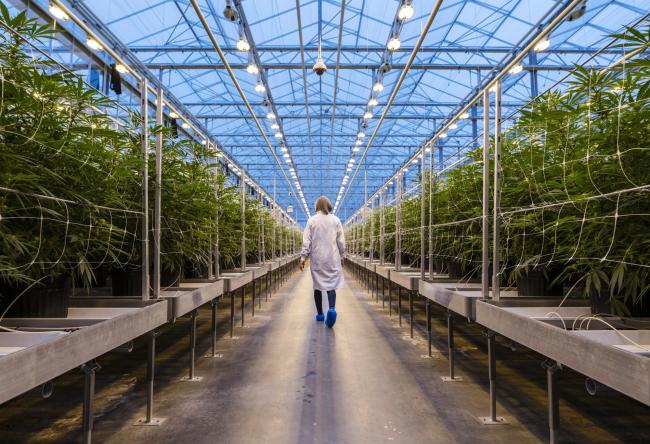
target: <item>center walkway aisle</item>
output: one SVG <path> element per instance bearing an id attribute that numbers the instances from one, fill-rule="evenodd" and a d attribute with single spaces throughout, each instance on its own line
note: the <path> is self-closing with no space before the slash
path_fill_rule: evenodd
<path id="1" fill-rule="evenodd" d="M 163 388 L 156 414 L 167 419 L 161 427 L 134 427 L 124 424 L 108 433 L 110 419 L 99 425 L 102 442 L 209 443 L 375 443 L 379 442 L 422 443 L 538 442 L 538 438 L 530 434 L 518 424 L 492 427 L 481 426 L 475 418 L 476 413 L 487 407 L 485 394 L 456 386 L 458 390 L 444 384 L 432 367 L 432 360 L 421 357 L 421 351 L 393 327 L 393 322 L 372 303 L 351 276 L 347 274 L 347 287 L 339 292 L 337 304 L 339 320 L 331 331 L 322 323 L 315 322 L 310 273 L 306 271 L 294 276 L 246 327 L 237 329 L 238 340 L 221 339 L 219 343 L 227 342 L 223 360 L 203 360 L 197 372 L 205 378 L 197 383 L 180 383 Z"/>

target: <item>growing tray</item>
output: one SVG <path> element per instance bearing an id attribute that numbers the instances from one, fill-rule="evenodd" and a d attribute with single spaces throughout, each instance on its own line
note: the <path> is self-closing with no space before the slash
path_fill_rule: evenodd
<path id="1" fill-rule="evenodd" d="M 220 277 L 224 282 L 223 292 L 231 292 L 236 290 L 250 283 L 253 279 L 253 271 L 225 271 L 221 273 Z"/>
<path id="2" fill-rule="evenodd" d="M 168 300 L 168 319 L 172 322 L 178 318 L 194 310 L 217 297 L 221 296 L 224 291 L 224 279 L 212 280 L 191 279 L 186 282 L 182 282 L 179 287 L 169 288 L 161 292 L 161 297 Z"/>
<path id="3" fill-rule="evenodd" d="M 619 335 L 613 331 L 589 330 L 566 330 L 555 322 L 548 322 L 549 317 L 540 317 L 540 313 L 545 310 L 558 312 L 556 305 L 549 304 L 545 306 L 528 302 L 528 308 L 536 308 L 529 310 L 522 310 L 521 304 L 510 301 L 497 306 L 494 302 L 477 301 L 476 306 L 476 322 L 537 352 L 649 406 L 650 404 L 650 358 L 638 350 L 621 348 L 628 343 Z M 626 330 L 621 333 L 650 348 L 650 330 Z M 588 312 L 588 306 L 578 310 L 569 306 L 563 311 L 559 310 L 559 314 L 568 320 L 582 312 Z"/>
<path id="4" fill-rule="evenodd" d="M 55 378 L 160 326 L 167 322 L 167 300 L 154 300 L 143 303 L 132 299 L 128 307 L 115 306 L 121 302 L 124 304 L 126 298 L 116 298 L 111 307 L 109 302 L 88 298 L 81 304 L 86 306 L 71 307 L 68 318 L 59 319 L 41 318 L 8 318 L 2 321 L 2 326 L 22 329 L 51 330 L 62 329 L 65 323 L 70 325 L 67 332 L 57 331 L 52 333 L 38 332 L 0 333 L 0 342 L 6 350 L 12 346 L 16 350 L 0 357 L 0 404 Z"/>

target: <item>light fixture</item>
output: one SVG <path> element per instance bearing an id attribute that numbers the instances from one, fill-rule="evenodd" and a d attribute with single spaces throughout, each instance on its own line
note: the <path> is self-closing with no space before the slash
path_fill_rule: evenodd
<path id="1" fill-rule="evenodd" d="M 271 126 L 272 129 L 277 130 L 280 128 L 278 124 L 277 123 L 273 123 Z"/>
<path id="2" fill-rule="evenodd" d="M 360 131 L 357 135 L 358 139 L 359 137 L 360 139 L 365 137 L 365 133 L 362 131 Z"/>
<path id="3" fill-rule="evenodd" d="M 463 112 L 460 116 L 459 118 L 461 119 L 465 119 L 469 118 L 469 114 L 467 112 Z"/>
<path id="4" fill-rule="evenodd" d="M 56 18 L 63 21 L 67 21 L 69 18 L 68 14 L 61 8 L 55 4 L 51 3 L 49 5 L 49 10 L 52 15 Z"/>
<path id="5" fill-rule="evenodd" d="M 351 163 L 349 164 L 354 164 L 355 163 L 355 159 L 353 158 L 351 158 L 349 162 Z"/>
<path id="6" fill-rule="evenodd" d="M 523 65 L 522 64 L 518 64 L 514 66 L 509 70 L 509 73 L 513 75 L 516 74 L 520 73 L 523 69 Z"/>
<path id="7" fill-rule="evenodd" d="M 271 120 L 276 118 L 275 114 L 271 111 L 268 112 L 266 117 Z"/>
<path id="8" fill-rule="evenodd" d="M 406 167 L 403 169 L 403 173 L 407 173 L 409 171 L 408 167 Z"/>
<path id="9" fill-rule="evenodd" d="M 289 171 L 293 173 L 294 171 L 295 173 L 295 169 L 292 167 L 288 169 L 290 170 Z"/>
<path id="10" fill-rule="evenodd" d="M 255 90 L 260 93 L 264 93 L 266 90 L 265 86 L 264 85 L 261 80 L 262 79 L 258 79 L 258 81 L 255 87 Z"/>
<path id="11" fill-rule="evenodd" d="M 287 164 L 291 164 L 291 160 L 288 156 L 286 159 L 285 157 L 285 161 Z"/>
<path id="12" fill-rule="evenodd" d="M 324 62 L 322 56 L 322 42 L 320 38 L 320 30 L 319 33 L 319 39 L 318 54 L 316 63 L 313 66 L 313 72 L 319 76 L 321 76 L 327 71 L 327 67 Z"/>
<path id="13" fill-rule="evenodd" d="M 368 104 L 369 107 L 373 107 L 378 105 L 378 102 L 376 98 L 372 97 L 371 97 L 368 103 Z"/>
<path id="14" fill-rule="evenodd" d="M 98 41 L 91 37 L 88 37 L 86 41 L 87 46 L 96 51 L 102 51 L 103 47 Z"/>
<path id="15" fill-rule="evenodd" d="M 120 63 L 117 63 L 115 67 L 116 71 L 117 71 L 122 74 L 124 74 L 128 72 L 128 68 L 124 65 Z"/>
<path id="16" fill-rule="evenodd" d="M 201 145 L 206 145 L 207 143 L 208 142 L 204 139 L 202 140 L 201 141 Z"/>
<path id="17" fill-rule="evenodd" d="M 356 145 L 358 146 L 362 144 L 362 141 L 358 139 L 357 139 L 355 143 L 355 145 Z"/>
<path id="18" fill-rule="evenodd" d="M 169 116 L 172 119 L 178 119 L 179 117 L 179 116 L 176 112 L 172 111 L 170 111 Z"/>
<path id="19" fill-rule="evenodd" d="M 550 39 L 549 37 L 545 37 L 537 43 L 534 47 L 535 52 L 541 52 L 549 48 L 550 44 Z"/>
<path id="20" fill-rule="evenodd" d="M 498 88 L 497 84 L 495 83 L 494 85 L 489 88 L 488 92 L 496 93 Z"/>
<path id="21" fill-rule="evenodd" d="M 183 122 L 181 126 L 184 129 L 189 129 L 190 127 L 190 126 L 187 122 Z"/>
<path id="22" fill-rule="evenodd" d="M 384 86 L 381 80 L 377 80 L 372 89 L 373 89 L 374 92 L 380 92 L 384 90 Z"/>
<path id="23" fill-rule="evenodd" d="M 399 49 L 401 45 L 401 42 L 398 35 L 394 34 L 390 39 L 387 44 L 387 49 L 390 51 L 395 51 Z"/>
<path id="24" fill-rule="evenodd" d="M 246 68 L 246 70 L 249 74 L 254 75 L 260 74 L 259 73 L 259 69 L 256 64 L 252 61 L 250 61 Z"/>
<path id="25" fill-rule="evenodd" d="M 455 123 L 452 123 L 449 127 L 449 129 L 456 129 L 458 128 L 458 124 L 454 122 Z"/>
<path id="26" fill-rule="evenodd" d="M 286 147 L 282 147 L 281 150 L 282 153 L 287 153 L 287 149 Z"/>
<path id="27" fill-rule="evenodd" d="M 372 112 L 368 110 L 363 116 L 363 118 L 367 120 L 367 119 L 371 119 L 373 116 Z"/>
<path id="28" fill-rule="evenodd" d="M 240 34 L 239 38 L 236 44 L 237 49 L 242 52 L 246 52 L 250 50 L 250 45 L 244 37 L 243 34 Z"/>
<path id="29" fill-rule="evenodd" d="M 283 136 L 284 135 L 280 132 L 276 132 L 275 135 L 276 138 L 281 139 Z"/>
<path id="30" fill-rule="evenodd" d="M 398 11 L 398 18 L 402 21 L 408 20 L 412 17 L 414 13 L 414 9 L 412 5 L 412 1 L 410 0 L 404 0 L 399 10 Z"/>
<path id="31" fill-rule="evenodd" d="M 354 152 L 358 152 L 359 150 L 359 148 L 357 147 L 355 147 L 351 150 Z"/>
<path id="32" fill-rule="evenodd" d="M 444 132 L 440 134 L 439 137 L 440 138 L 445 138 L 447 137 L 447 133 Z"/>
<path id="33" fill-rule="evenodd" d="M 223 12 L 225 18 L 232 22 L 238 21 L 239 17 L 238 12 L 231 5 L 231 0 L 226 0 L 226 6 Z"/>

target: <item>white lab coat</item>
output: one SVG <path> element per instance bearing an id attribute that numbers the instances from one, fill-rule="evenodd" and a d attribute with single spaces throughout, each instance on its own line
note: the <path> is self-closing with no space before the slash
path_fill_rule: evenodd
<path id="1" fill-rule="evenodd" d="M 344 284 L 341 262 L 341 258 L 345 252 L 345 242 L 343 229 L 340 220 L 333 214 L 326 214 L 318 212 L 309 219 L 303 233 L 303 242 L 301 254 L 301 261 L 311 256 L 311 262 L 310 266 L 314 289 L 326 291 L 342 288 Z"/>

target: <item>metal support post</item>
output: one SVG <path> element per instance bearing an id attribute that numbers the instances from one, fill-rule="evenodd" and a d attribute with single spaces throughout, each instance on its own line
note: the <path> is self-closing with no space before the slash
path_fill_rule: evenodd
<path id="1" fill-rule="evenodd" d="M 401 328 L 402 324 L 402 287 L 398 285 L 398 317 L 399 325 Z"/>
<path id="2" fill-rule="evenodd" d="M 423 282 L 425 279 L 425 244 L 426 224 L 425 207 L 426 179 L 425 177 L 426 173 L 426 155 L 425 146 L 424 144 L 421 151 L 420 186 L 421 190 L 420 201 L 420 226 L 420 278 Z"/>
<path id="3" fill-rule="evenodd" d="M 489 192 L 490 188 L 489 177 L 490 170 L 489 153 L 490 149 L 489 118 L 490 110 L 489 93 L 487 89 L 483 93 L 483 151 L 482 155 L 483 159 L 482 210 L 482 272 L 481 276 L 482 292 L 482 299 L 489 299 L 489 288 L 490 284 L 489 267 Z"/>
<path id="4" fill-rule="evenodd" d="M 384 265 L 385 259 L 385 244 L 384 240 L 385 236 L 385 196 L 386 190 L 385 188 L 380 191 L 380 240 L 379 238 L 380 244 L 380 265 Z"/>
<path id="5" fill-rule="evenodd" d="M 83 433 L 82 442 L 85 444 L 90 444 L 91 442 L 94 417 L 94 406 L 95 384 L 95 373 L 102 368 L 99 365 L 96 361 L 92 360 L 82 365 L 81 369 L 85 376 L 84 379 L 84 390 L 83 413 Z"/>
<path id="6" fill-rule="evenodd" d="M 413 323 L 414 317 L 413 308 L 413 291 L 409 291 L 408 293 L 409 297 L 409 311 L 410 331 L 410 337 L 413 338 L 413 330 L 414 328 Z"/>
<path id="7" fill-rule="evenodd" d="M 235 301 L 235 296 L 234 291 L 231 291 L 230 294 L 230 338 L 234 338 L 234 321 Z"/>
<path id="8" fill-rule="evenodd" d="M 501 167 L 501 81 L 495 82 L 495 135 L 494 158 L 493 209 L 493 254 L 492 263 L 493 267 L 492 274 L 492 289 L 493 293 L 492 298 L 497 301 L 500 299 L 500 284 L 499 280 L 500 258 L 500 191 L 501 183 L 500 184 Z"/>
<path id="9" fill-rule="evenodd" d="M 218 298 L 216 298 L 211 301 L 211 357 L 216 357 L 217 327 L 217 316 L 218 302 Z"/>
<path id="10" fill-rule="evenodd" d="M 429 180 L 429 194 L 428 205 L 429 209 L 428 226 L 428 245 L 429 267 L 429 279 L 433 280 L 434 271 L 433 250 L 433 203 L 434 183 L 433 179 L 434 173 L 434 161 L 435 157 L 434 155 L 435 141 L 431 143 L 429 150 L 430 161 Z"/>
<path id="11" fill-rule="evenodd" d="M 241 201 L 241 257 L 240 261 L 241 271 L 246 272 L 246 223 L 245 219 L 246 197 L 246 192 L 245 175 L 242 169 L 240 172 Z"/>
<path id="12" fill-rule="evenodd" d="M 150 296 L 150 274 L 149 227 L 149 173 L 148 164 L 149 142 L 149 113 L 148 90 L 147 79 L 142 77 L 140 85 L 141 89 L 140 93 L 141 103 L 141 154 L 143 162 L 142 177 L 141 188 L 142 186 L 142 234 L 141 251 L 142 281 L 141 286 L 142 300 L 148 300 Z"/>
<path id="13" fill-rule="evenodd" d="M 388 297 L 389 313 L 389 317 L 392 316 L 392 280 L 391 282 L 389 278 L 388 280 Z"/>
<path id="14" fill-rule="evenodd" d="M 257 280 L 253 280 L 252 283 L 252 297 L 251 312 L 251 316 L 254 317 L 255 315 L 256 294 L 257 286 Z"/>
<path id="15" fill-rule="evenodd" d="M 147 367 L 146 371 L 147 391 L 147 398 L 146 417 L 138 420 L 134 425 L 145 426 L 158 426 L 165 420 L 161 418 L 153 418 L 154 396 L 155 359 L 157 330 L 153 330 L 148 333 L 147 350 Z"/>
<path id="16" fill-rule="evenodd" d="M 402 180 L 403 174 L 401 171 L 397 176 L 397 191 L 395 213 L 395 234 L 396 238 L 395 245 L 395 270 L 400 272 L 401 268 L 401 257 L 402 253 L 401 246 L 401 214 L 402 186 Z"/>
<path id="17" fill-rule="evenodd" d="M 153 298 L 160 298 L 161 257 L 161 246 L 160 242 L 161 236 L 161 202 L 162 180 L 162 157 L 163 137 L 162 130 L 156 132 L 155 161 L 155 184 L 154 207 L 153 236 Z M 163 89 L 157 90 L 156 113 L 156 126 L 162 129 L 163 120 Z"/>

